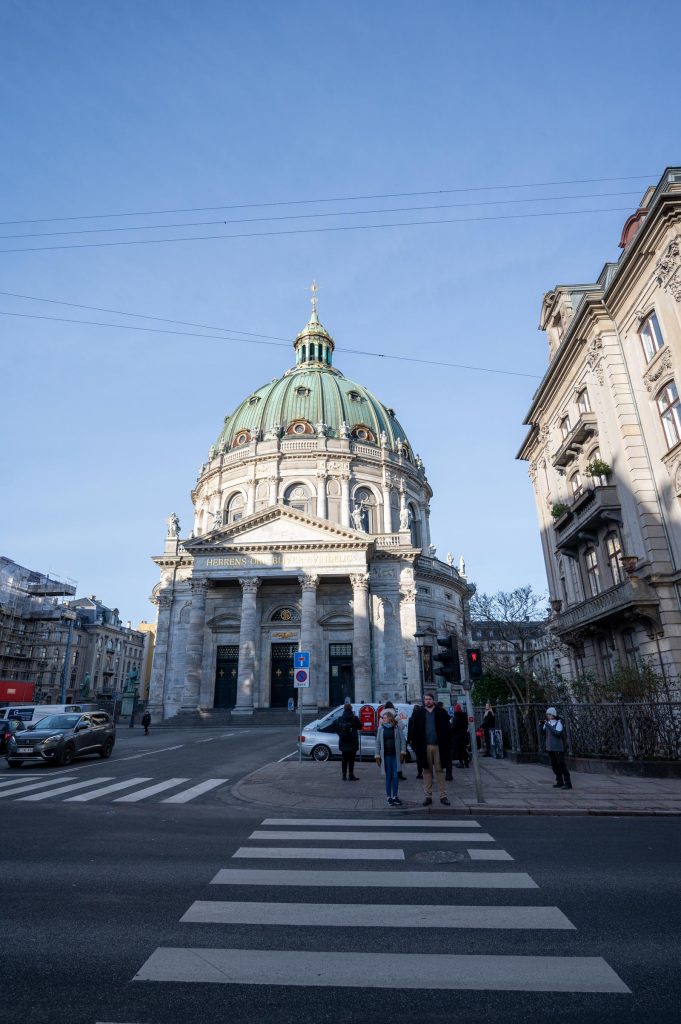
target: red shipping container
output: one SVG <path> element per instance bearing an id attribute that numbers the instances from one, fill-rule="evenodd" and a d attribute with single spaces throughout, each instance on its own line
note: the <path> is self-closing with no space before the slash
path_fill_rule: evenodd
<path id="1" fill-rule="evenodd" d="M 0 680 L 0 701 L 14 703 L 29 702 L 33 702 L 34 698 L 35 683 L 22 681 L 10 680 Z"/>

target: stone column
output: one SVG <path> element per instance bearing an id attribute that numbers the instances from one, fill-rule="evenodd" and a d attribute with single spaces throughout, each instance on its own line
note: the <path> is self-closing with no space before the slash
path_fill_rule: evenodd
<path id="1" fill-rule="evenodd" d="M 170 628 L 170 618 L 173 599 L 171 595 L 161 593 L 155 600 L 158 611 L 157 616 L 157 626 L 148 698 L 148 707 L 152 714 L 163 716 L 167 660 L 168 655 Z M 94 657 L 91 677 L 94 684 Z M 94 650 L 96 651 L 96 637 L 93 637 Z"/>
<path id="2" fill-rule="evenodd" d="M 310 652 L 310 672 L 311 686 L 302 691 L 302 703 L 304 709 L 312 709 L 317 707 L 317 695 L 321 690 L 319 677 L 320 661 L 318 656 L 317 617 L 316 595 L 320 577 L 316 575 L 300 575 L 299 580 L 302 592 L 301 611 L 300 650 Z"/>
<path id="3" fill-rule="evenodd" d="M 349 476 L 344 475 L 340 477 L 341 489 L 341 526 L 350 527 L 350 485 Z"/>
<path id="4" fill-rule="evenodd" d="M 372 697 L 371 658 L 371 643 L 369 613 L 369 573 L 352 574 L 350 578 L 353 589 L 353 607 L 354 625 L 353 648 L 353 666 L 356 701 L 370 701 Z"/>
<path id="5" fill-rule="evenodd" d="M 384 665 L 385 677 L 382 682 L 384 687 L 397 691 L 401 701 L 405 697 L 400 654 L 399 601 L 399 593 L 394 593 L 383 597 L 384 630 L 383 634 L 384 648 Z"/>
<path id="6" fill-rule="evenodd" d="M 277 486 L 278 482 L 276 477 L 269 477 L 266 481 L 269 487 L 268 504 L 271 507 L 277 504 Z"/>
<path id="7" fill-rule="evenodd" d="M 424 538 L 422 546 L 427 553 L 431 544 L 430 521 L 430 504 L 426 502 L 424 506 L 424 514 L 422 519 L 424 530 Z"/>
<path id="8" fill-rule="evenodd" d="M 323 471 L 317 471 L 317 509 L 316 514 L 319 518 L 326 519 L 327 517 L 327 502 L 326 479 L 326 473 Z"/>
<path id="9" fill-rule="evenodd" d="M 249 715 L 253 713 L 253 697 L 255 686 L 255 656 L 258 620 L 257 613 L 257 592 L 261 581 L 259 577 L 247 577 L 239 579 L 242 589 L 242 603 L 239 645 L 239 657 L 237 683 L 237 702 L 232 714 Z"/>
<path id="10" fill-rule="evenodd" d="M 417 590 L 413 584 L 401 588 L 400 613 L 400 625 L 401 629 L 404 672 L 407 677 L 407 687 L 408 699 L 412 701 L 419 698 L 421 686 L 420 678 L 419 655 L 414 636 L 417 630 L 416 599 Z"/>
<path id="11" fill-rule="evenodd" d="M 255 500 L 256 486 L 255 481 L 252 480 L 247 483 L 247 504 L 246 515 L 251 516 L 255 510 Z"/>
<path id="12" fill-rule="evenodd" d="M 382 487 L 383 509 L 383 529 L 384 533 L 392 533 L 392 516 L 390 500 L 390 487 L 388 483 L 384 483 Z"/>
<path id="13" fill-rule="evenodd" d="M 206 594 L 210 583 L 205 579 L 191 579 L 191 585 L 192 597 L 191 601 L 186 649 L 186 673 L 182 703 L 182 707 L 193 708 L 198 707 L 202 673 L 203 651 L 203 645 L 206 611 Z"/>

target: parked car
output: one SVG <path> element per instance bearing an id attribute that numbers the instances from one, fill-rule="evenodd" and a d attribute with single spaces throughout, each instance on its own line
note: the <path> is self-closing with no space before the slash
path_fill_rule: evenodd
<path id="1" fill-rule="evenodd" d="M 8 741 L 7 760 L 10 767 L 17 768 L 26 760 L 46 762 L 66 767 L 77 757 L 96 753 L 102 758 L 107 758 L 111 755 L 115 742 L 115 725 L 110 715 L 102 711 L 83 713 L 56 714 L 42 718 L 39 722 L 13 734 Z"/>
<path id="2" fill-rule="evenodd" d="M 321 718 L 305 725 L 298 741 L 299 748 L 303 755 L 321 762 L 340 757 L 338 742 L 339 738 L 336 729 L 336 723 L 343 711 L 344 706 L 340 705 Z M 375 754 L 375 744 L 376 730 L 380 711 L 382 711 L 384 703 L 353 703 L 353 712 L 359 717 L 363 727 L 360 733 L 360 748 L 358 758 L 373 758 Z M 411 704 L 397 703 L 395 708 L 400 726 L 406 735 L 407 724 L 413 709 Z M 407 747 L 407 760 L 410 760 L 410 751 Z"/>
<path id="3" fill-rule="evenodd" d="M 19 719 L 7 718 L 0 718 L 0 754 L 6 753 L 9 740 L 13 734 L 26 728 L 23 722 Z"/>

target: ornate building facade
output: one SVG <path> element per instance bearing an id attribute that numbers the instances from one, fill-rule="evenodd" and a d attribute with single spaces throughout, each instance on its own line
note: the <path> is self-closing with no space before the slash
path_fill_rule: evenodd
<path id="1" fill-rule="evenodd" d="M 596 283 L 558 286 L 544 296 L 539 327 L 547 334 L 550 361 L 525 422 L 531 427 L 517 457 L 527 461 L 536 500 L 553 611 L 552 629 L 571 651 L 566 675 L 596 672 L 603 678 L 612 674 L 617 664 L 634 665 L 646 661 L 664 677 L 669 692 L 678 691 L 681 672 L 681 287 L 681 168 L 668 168 L 658 184 L 648 189 L 638 210 L 626 221 L 620 242 L 622 254 L 618 262 L 605 265 Z"/>
<path id="2" fill-rule="evenodd" d="M 393 409 L 382 404 L 364 387 L 346 378 L 333 364 L 334 342 L 317 317 L 315 296 L 311 318 L 294 342 L 295 365 L 280 377 L 252 392 L 225 421 L 193 488 L 193 528 L 182 539 L 177 515 L 169 517 L 163 554 L 154 557 L 161 576 L 152 598 L 158 609 L 156 642 L 149 696 L 151 712 L 168 718 L 180 713 L 229 708 L 235 714 L 252 714 L 256 709 L 287 706 L 294 694 L 293 651 L 306 650 L 311 654 L 311 687 L 302 691 L 303 705 L 311 711 L 341 703 L 347 694 L 357 700 L 415 698 L 430 679 L 430 660 L 415 643 L 414 633 L 424 632 L 429 643 L 441 632 L 456 632 L 464 649 L 470 589 L 462 570 L 437 558 L 430 542 L 429 517 L 432 493 L 421 458 L 415 454 Z"/>

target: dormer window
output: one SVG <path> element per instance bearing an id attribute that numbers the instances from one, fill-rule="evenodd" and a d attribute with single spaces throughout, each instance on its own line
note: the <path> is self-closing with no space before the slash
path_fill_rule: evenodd
<path id="1" fill-rule="evenodd" d="M 354 427 L 352 433 L 357 440 L 371 443 L 375 443 L 375 439 L 373 433 L 367 426 L 361 424 Z"/>
<path id="2" fill-rule="evenodd" d="M 357 401 L 357 402 L 361 400 L 361 397 L 359 393 L 353 390 L 348 393 L 348 397 L 353 401 Z"/>
<path id="3" fill-rule="evenodd" d="M 257 404 L 260 400 L 259 396 L 253 395 L 249 398 L 248 402 L 250 406 L 253 406 Z"/>
<path id="4" fill-rule="evenodd" d="M 311 392 L 309 388 L 303 386 L 299 386 L 301 387 L 296 388 L 296 394 L 301 397 L 308 397 Z"/>
<path id="5" fill-rule="evenodd" d="M 664 344 L 664 339 L 662 335 L 658 320 L 655 312 L 652 312 L 643 322 L 640 329 L 639 334 L 644 351 L 646 361 L 649 362 Z"/>
<path id="6" fill-rule="evenodd" d="M 243 430 L 238 433 L 235 438 L 233 443 L 233 447 L 238 447 L 243 446 L 249 443 L 250 439 L 250 432 Z"/>
<path id="7" fill-rule="evenodd" d="M 306 420 L 299 420 L 293 422 L 288 428 L 286 432 L 289 435 L 293 435 L 300 436 L 313 433 L 311 425 Z"/>

